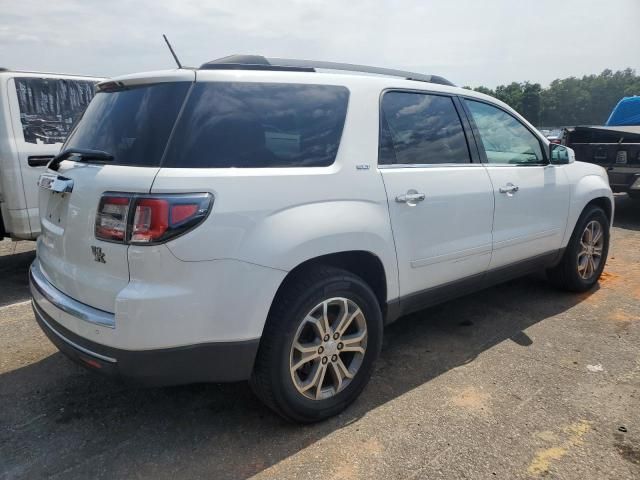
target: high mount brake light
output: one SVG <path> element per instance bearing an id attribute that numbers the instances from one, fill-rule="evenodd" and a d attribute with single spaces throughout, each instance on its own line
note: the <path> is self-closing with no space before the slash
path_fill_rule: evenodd
<path id="1" fill-rule="evenodd" d="M 199 224 L 206 218 L 213 202 L 213 196 L 208 193 L 187 194 L 145 195 L 114 193 L 105 193 L 100 200 L 95 222 L 95 235 L 97 239 L 113 242 L 129 244 L 155 244 L 164 242 L 190 230 Z"/>

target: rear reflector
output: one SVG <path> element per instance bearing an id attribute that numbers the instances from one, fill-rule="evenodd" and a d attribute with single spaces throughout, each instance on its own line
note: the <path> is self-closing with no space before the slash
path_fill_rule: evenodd
<path id="1" fill-rule="evenodd" d="M 88 359 L 83 357 L 79 358 L 86 364 L 91 367 L 99 369 L 103 368 L 102 367 L 102 365 L 97 361 L 92 359 Z"/>
<path id="2" fill-rule="evenodd" d="M 96 217 L 95 235 L 98 239 L 120 243 L 141 244 L 152 244 L 161 243 L 182 234 L 196 226 L 204 220 L 208 214 L 212 203 L 212 195 L 207 193 L 189 194 L 147 195 L 106 193 L 101 199 Z"/>

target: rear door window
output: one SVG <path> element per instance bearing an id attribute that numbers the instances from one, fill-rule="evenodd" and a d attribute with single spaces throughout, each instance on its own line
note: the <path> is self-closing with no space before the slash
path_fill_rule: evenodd
<path id="1" fill-rule="evenodd" d="M 112 154 L 114 159 L 110 164 L 137 166 L 159 166 L 170 134 L 190 86 L 192 82 L 171 82 L 131 87 L 114 91 L 98 92 L 70 137 L 64 148 L 74 148 L 100 150 Z"/>
<path id="2" fill-rule="evenodd" d="M 16 91 L 24 141 L 33 144 L 56 144 L 63 143 L 73 126 L 84 111 L 94 95 L 95 81 L 47 78 L 17 77 L 14 80 Z"/>
<path id="3" fill-rule="evenodd" d="M 403 165 L 422 164 L 469 163 L 471 158 L 461 121 L 451 97 L 446 96 L 408 92 L 392 91 L 384 94 L 381 105 L 381 115 L 379 157 L 379 164 L 399 164 Z"/>
<path id="4" fill-rule="evenodd" d="M 330 165 L 335 161 L 345 121 L 349 92 L 345 87 L 322 85 L 250 83 L 239 82 L 203 82 L 195 84 L 177 126 L 162 167 L 203 168 L 222 168 L 231 167 L 250 168 L 285 167 L 313 167 Z"/>

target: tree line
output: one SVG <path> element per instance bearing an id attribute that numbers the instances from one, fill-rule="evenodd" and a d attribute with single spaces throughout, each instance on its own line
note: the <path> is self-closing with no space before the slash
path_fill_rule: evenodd
<path id="1" fill-rule="evenodd" d="M 624 96 L 640 95 L 640 76 L 631 68 L 619 71 L 605 70 L 598 75 L 587 75 L 580 78 L 572 77 L 554 80 L 547 88 L 542 88 L 540 84 L 527 82 L 520 83 L 514 82 L 508 85 L 500 85 L 493 90 L 483 86 L 473 88 L 473 90 L 493 96 L 508 104 L 536 126 L 603 125 L 616 104 Z"/>

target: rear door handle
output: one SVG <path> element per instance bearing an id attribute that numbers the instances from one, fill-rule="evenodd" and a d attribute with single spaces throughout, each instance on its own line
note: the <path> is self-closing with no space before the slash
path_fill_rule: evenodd
<path id="1" fill-rule="evenodd" d="M 410 192 L 396 197 L 396 202 L 401 203 L 415 204 L 416 203 L 425 200 L 426 196 L 424 193 L 417 193 Z"/>
<path id="2" fill-rule="evenodd" d="M 499 188 L 499 192 L 505 194 L 512 194 L 518 191 L 519 187 L 510 183 L 509 182 L 506 186 L 502 187 Z"/>

